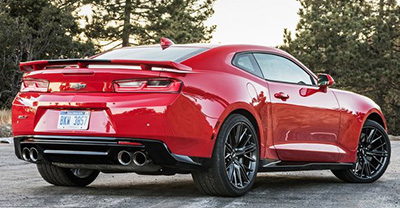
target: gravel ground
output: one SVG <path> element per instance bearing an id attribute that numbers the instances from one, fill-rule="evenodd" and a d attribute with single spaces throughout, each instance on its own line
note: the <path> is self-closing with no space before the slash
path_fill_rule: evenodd
<path id="1" fill-rule="evenodd" d="M 373 207 L 399 207 L 400 179 L 398 175 L 400 170 L 400 141 L 392 141 L 392 158 L 390 166 L 384 176 L 377 182 L 370 184 L 350 184 L 339 181 L 328 171 L 312 171 L 277 173 L 263 173 L 259 174 L 253 189 L 246 195 L 238 198 L 227 198 L 206 196 L 197 191 L 189 175 L 161 176 L 142 176 L 134 174 L 100 174 L 99 178 L 92 184 L 85 188 L 56 187 L 48 184 L 40 178 L 35 165 L 16 159 L 12 145 L 0 144 L 0 207 L 246 207 L 265 207 L 269 206 L 286 207 Z"/>
<path id="2" fill-rule="evenodd" d="M 11 125 L 0 125 L 0 137 L 10 137 L 12 136 L 12 132 Z"/>

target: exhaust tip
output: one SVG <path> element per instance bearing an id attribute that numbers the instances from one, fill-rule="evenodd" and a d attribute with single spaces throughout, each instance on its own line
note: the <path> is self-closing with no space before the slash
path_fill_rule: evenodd
<path id="1" fill-rule="evenodd" d="M 32 147 L 29 151 L 29 155 L 32 162 L 37 162 L 39 155 L 38 150 L 34 147 Z"/>
<path id="2" fill-rule="evenodd" d="M 29 148 L 26 147 L 22 149 L 22 158 L 26 161 L 31 161 L 30 155 L 30 151 Z"/>
<path id="3" fill-rule="evenodd" d="M 140 166 L 144 166 L 148 161 L 147 155 L 145 153 L 138 151 L 133 154 L 133 161 L 135 165 Z"/>
<path id="4" fill-rule="evenodd" d="M 117 157 L 120 164 L 125 166 L 130 164 L 132 160 L 132 154 L 127 151 L 123 150 L 119 152 Z"/>

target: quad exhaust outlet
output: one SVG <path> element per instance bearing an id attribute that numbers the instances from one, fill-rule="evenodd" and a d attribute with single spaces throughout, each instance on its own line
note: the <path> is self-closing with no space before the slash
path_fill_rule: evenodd
<path id="1" fill-rule="evenodd" d="M 127 166 L 131 164 L 133 162 L 134 165 L 141 167 L 149 163 L 150 161 L 148 157 L 145 153 L 141 151 L 137 151 L 133 153 L 129 152 L 125 150 L 123 150 L 119 152 L 117 156 L 118 162 L 122 165 Z"/>
<path id="2" fill-rule="evenodd" d="M 22 157 L 25 161 L 32 162 L 37 162 L 39 157 L 39 153 L 37 149 L 34 147 L 30 148 L 26 147 L 22 149 Z"/>

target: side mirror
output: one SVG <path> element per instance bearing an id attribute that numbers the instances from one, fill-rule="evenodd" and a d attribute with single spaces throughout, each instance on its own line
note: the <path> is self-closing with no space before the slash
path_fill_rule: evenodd
<path id="1" fill-rule="evenodd" d="M 333 85 L 335 82 L 333 78 L 328 74 L 318 74 L 318 86 L 322 88 L 326 88 Z"/>

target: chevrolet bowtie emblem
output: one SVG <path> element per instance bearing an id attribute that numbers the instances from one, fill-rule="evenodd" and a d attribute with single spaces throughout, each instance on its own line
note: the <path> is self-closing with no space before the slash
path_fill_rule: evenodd
<path id="1" fill-rule="evenodd" d="M 71 88 L 78 90 L 82 89 L 86 87 L 86 84 L 80 83 L 70 83 L 69 86 Z"/>

